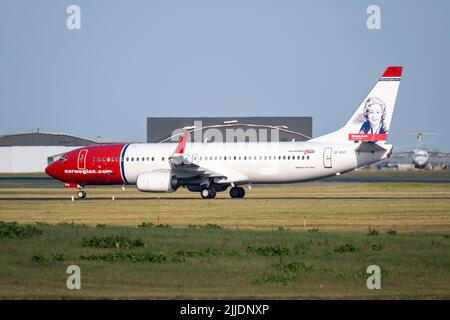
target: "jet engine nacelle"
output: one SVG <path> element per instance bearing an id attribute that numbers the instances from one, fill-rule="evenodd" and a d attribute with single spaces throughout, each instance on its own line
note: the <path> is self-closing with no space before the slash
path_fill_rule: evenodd
<path id="1" fill-rule="evenodd" d="M 147 173 L 140 174 L 137 178 L 136 185 L 138 190 L 144 192 L 174 192 L 178 187 L 178 183 L 177 178 L 173 175 L 171 171 L 155 171 Z"/>

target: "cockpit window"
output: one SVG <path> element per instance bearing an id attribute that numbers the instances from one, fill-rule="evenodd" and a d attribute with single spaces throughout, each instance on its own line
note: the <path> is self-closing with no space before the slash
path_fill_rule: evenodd
<path id="1" fill-rule="evenodd" d="M 68 158 L 66 155 L 62 155 L 58 160 L 58 161 L 63 162 L 69 159 Z"/>

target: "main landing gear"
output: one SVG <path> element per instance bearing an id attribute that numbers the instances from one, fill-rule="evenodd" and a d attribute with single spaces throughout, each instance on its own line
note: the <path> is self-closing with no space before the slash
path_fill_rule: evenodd
<path id="1" fill-rule="evenodd" d="M 210 188 L 205 188 L 201 190 L 201 197 L 204 199 L 210 198 L 214 198 L 216 195 L 216 190 L 212 187 L 208 187 Z"/>
<path id="2" fill-rule="evenodd" d="M 79 199 L 83 199 L 86 198 L 86 191 L 82 190 L 79 190 L 77 193 L 77 195 Z"/>
<path id="3" fill-rule="evenodd" d="M 202 189 L 200 193 L 202 198 L 204 199 L 208 199 L 215 198 L 216 194 L 216 192 L 215 188 L 211 187 L 206 187 Z M 231 198 L 244 198 L 245 194 L 245 192 L 244 188 L 240 187 L 232 187 L 230 190 L 230 194 Z"/>
<path id="4" fill-rule="evenodd" d="M 245 194 L 245 190 L 241 187 L 232 187 L 230 190 L 230 194 L 231 198 L 244 198 Z"/>

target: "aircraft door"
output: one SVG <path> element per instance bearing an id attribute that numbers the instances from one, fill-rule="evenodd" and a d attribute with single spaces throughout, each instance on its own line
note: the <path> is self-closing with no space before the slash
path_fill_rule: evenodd
<path id="1" fill-rule="evenodd" d="M 87 154 L 88 150 L 86 149 L 81 149 L 78 155 L 77 166 L 78 169 L 82 169 L 82 170 L 86 169 L 86 162 Z"/>
<path id="2" fill-rule="evenodd" d="M 324 149 L 323 162 L 324 168 L 332 168 L 332 159 L 331 161 L 332 153 L 332 149 L 331 147 L 327 147 Z"/>

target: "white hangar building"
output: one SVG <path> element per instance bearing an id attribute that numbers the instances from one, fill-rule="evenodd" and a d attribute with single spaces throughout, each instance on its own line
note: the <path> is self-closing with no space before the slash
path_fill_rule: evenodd
<path id="1" fill-rule="evenodd" d="M 54 161 L 54 157 L 61 154 L 80 147 L 99 144 L 97 142 L 65 134 L 37 133 L 10 134 L 4 135 L 0 135 L 0 173 L 21 173 L 44 172 L 47 165 Z"/>

